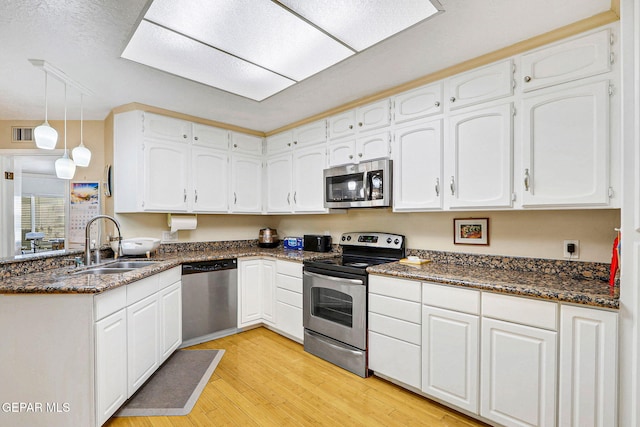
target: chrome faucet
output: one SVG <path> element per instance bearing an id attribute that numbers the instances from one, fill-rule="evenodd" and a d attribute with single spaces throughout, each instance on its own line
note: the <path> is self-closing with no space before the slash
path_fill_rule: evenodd
<path id="1" fill-rule="evenodd" d="M 92 224 L 98 219 L 102 218 L 110 220 L 114 223 L 118 232 L 118 249 L 116 254 L 116 258 L 121 255 L 121 242 L 122 238 L 121 235 L 120 226 L 117 220 L 111 216 L 105 215 L 98 215 L 88 220 L 85 230 L 85 249 L 84 253 L 85 265 L 91 265 L 91 254 L 90 233 L 90 229 Z M 100 250 L 99 245 L 96 248 L 96 263 L 99 262 L 99 252 Z"/>

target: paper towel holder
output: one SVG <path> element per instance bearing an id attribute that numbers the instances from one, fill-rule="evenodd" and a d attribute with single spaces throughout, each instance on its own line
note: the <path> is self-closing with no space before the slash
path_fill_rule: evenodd
<path id="1" fill-rule="evenodd" d="M 171 230 L 172 224 L 172 215 L 173 214 L 169 213 L 167 215 L 167 225 Z M 197 214 L 193 214 L 192 216 L 196 218 L 197 221 Z"/>

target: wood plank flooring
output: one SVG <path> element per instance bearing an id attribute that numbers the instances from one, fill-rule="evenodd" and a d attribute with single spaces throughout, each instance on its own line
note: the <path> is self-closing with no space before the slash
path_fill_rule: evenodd
<path id="1" fill-rule="evenodd" d="M 195 349 L 224 349 L 226 352 L 191 413 L 181 417 L 112 417 L 104 427 L 144 427 L 155 426 L 178 427 L 244 426 L 419 426 L 465 427 L 486 426 L 481 423 L 374 376 L 364 379 L 359 377 L 305 352 L 302 346 L 265 328 L 259 328 L 191 347 Z"/>

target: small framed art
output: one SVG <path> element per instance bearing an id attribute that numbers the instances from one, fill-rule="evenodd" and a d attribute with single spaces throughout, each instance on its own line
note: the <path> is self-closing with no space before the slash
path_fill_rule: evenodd
<path id="1" fill-rule="evenodd" d="M 489 245 L 489 218 L 454 218 L 454 244 L 481 245 Z"/>

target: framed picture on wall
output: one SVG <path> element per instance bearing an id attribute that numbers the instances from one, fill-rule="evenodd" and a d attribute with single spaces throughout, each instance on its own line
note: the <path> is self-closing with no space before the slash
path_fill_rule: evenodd
<path id="1" fill-rule="evenodd" d="M 481 245 L 489 245 L 489 218 L 454 218 L 454 244 Z"/>

